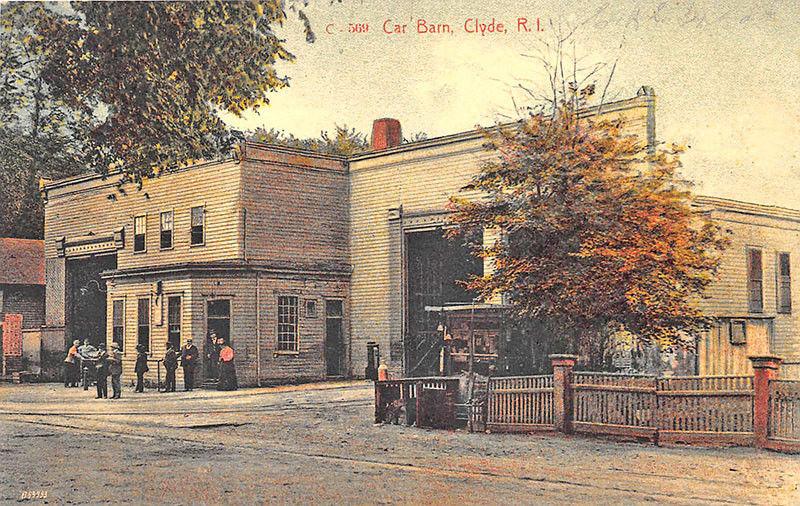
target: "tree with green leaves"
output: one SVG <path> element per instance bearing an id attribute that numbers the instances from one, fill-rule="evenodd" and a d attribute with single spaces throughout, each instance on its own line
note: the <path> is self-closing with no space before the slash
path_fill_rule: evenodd
<path id="1" fill-rule="evenodd" d="M 303 9 L 307 0 L 268 0 L 248 2 L 74 2 L 69 4 L 9 3 L 0 7 L 0 92 L 0 157 L 5 185 L 0 199 L 3 212 L 1 234 L 31 237 L 42 236 L 41 202 L 34 197 L 39 177 L 60 178 L 82 171 L 121 171 L 121 184 L 156 175 L 165 170 L 197 160 L 227 155 L 235 139 L 219 116 L 221 110 L 238 115 L 244 111 L 257 109 L 269 102 L 269 94 L 288 86 L 289 78 L 279 74 L 275 64 L 294 58 L 275 31 L 293 13 L 304 23 L 307 42 L 315 38 Z M 19 210 L 28 206 L 37 208 L 31 213 Z M 32 142 L 14 142 L 28 137 Z"/>

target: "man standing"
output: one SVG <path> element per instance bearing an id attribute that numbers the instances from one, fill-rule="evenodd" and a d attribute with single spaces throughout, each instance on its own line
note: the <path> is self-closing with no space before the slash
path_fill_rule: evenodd
<path id="1" fill-rule="evenodd" d="M 137 348 L 137 357 L 135 365 L 135 372 L 137 376 L 137 380 L 135 392 L 140 393 L 144 393 L 144 375 L 149 369 L 147 362 L 148 362 L 148 356 L 144 345 L 138 343 Z"/>
<path id="2" fill-rule="evenodd" d="M 78 346 L 81 342 L 78 340 L 74 340 L 72 345 L 69 349 L 66 357 L 64 361 L 64 387 L 77 387 L 78 383 L 78 369 L 79 365 Z"/>
<path id="3" fill-rule="evenodd" d="M 112 390 L 113 388 L 112 399 L 119 399 L 121 396 L 121 385 L 122 363 L 122 353 L 119 349 L 119 344 L 116 342 L 111 342 L 111 353 L 108 358 L 109 364 L 109 372 L 111 376 Z"/>
<path id="4" fill-rule="evenodd" d="M 185 391 L 191 391 L 194 386 L 194 376 L 196 363 L 199 355 L 199 351 L 197 347 L 193 345 L 192 339 L 188 339 L 185 345 L 182 349 L 181 356 L 181 366 L 183 367 L 184 375 Z"/>
<path id="5" fill-rule="evenodd" d="M 107 379 L 109 372 L 109 364 L 108 362 L 109 356 L 106 351 L 106 347 L 105 343 L 100 343 L 95 363 L 96 375 L 97 398 L 108 398 L 108 392 Z"/>
<path id="6" fill-rule="evenodd" d="M 178 364 L 177 354 L 171 342 L 166 342 L 166 352 L 163 360 L 166 371 L 166 376 L 164 388 L 165 392 L 176 392 L 176 371 Z"/>

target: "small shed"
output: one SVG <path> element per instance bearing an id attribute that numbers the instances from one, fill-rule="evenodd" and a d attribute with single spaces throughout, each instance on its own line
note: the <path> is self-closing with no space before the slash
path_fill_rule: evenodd
<path id="1" fill-rule="evenodd" d="M 3 377 L 25 371 L 38 375 L 40 369 L 41 327 L 44 322 L 45 290 L 44 246 L 41 240 L 10 238 L 0 238 L 0 320 L 3 324 L 0 329 L 4 336 L 0 340 L 3 359 Z"/>

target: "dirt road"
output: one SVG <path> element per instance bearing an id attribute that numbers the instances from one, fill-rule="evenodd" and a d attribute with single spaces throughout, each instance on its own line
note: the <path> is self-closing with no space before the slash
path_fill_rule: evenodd
<path id="1" fill-rule="evenodd" d="M 27 492 L 47 493 L 47 503 L 188 503 L 456 504 L 643 503 L 723 503 L 792 504 L 800 501 L 800 458 L 749 449 L 666 448 L 577 437 L 479 434 L 372 425 L 372 386 L 359 382 L 223 392 L 205 391 L 170 394 L 147 393 L 136 396 L 127 391 L 120 401 L 94 400 L 90 392 L 51 385 L 0 386 L 0 501 L 17 501 Z"/>

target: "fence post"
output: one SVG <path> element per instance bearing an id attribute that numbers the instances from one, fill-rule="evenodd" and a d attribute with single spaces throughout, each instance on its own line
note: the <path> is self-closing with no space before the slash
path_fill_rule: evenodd
<path id="1" fill-rule="evenodd" d="M 766 446 L 768 441 L 769 411 L 769 381 L 777 378 L 779 373 L 781 358 L 774 356 L 751 356 L 750 359 L 754 372 L 753 429 L 754 427 L 755 445 L 762 448 Z"/>
<path id="2" fill-rule="evenodd" d="M 572 372 L 578 357 L 574 355 L 555 354 L 549 356 L 553 369 L 554 419 L 555 430 L 565 433 L 571 433 L 573 429 Z"/>
<path id="3" fill-rule="evenodd" d="M 383 422 L 382 401 L 382 391 L 381 384 L 378 380 L 374 382 L 375 398 L 375 423 L 379 423 Z"/>

